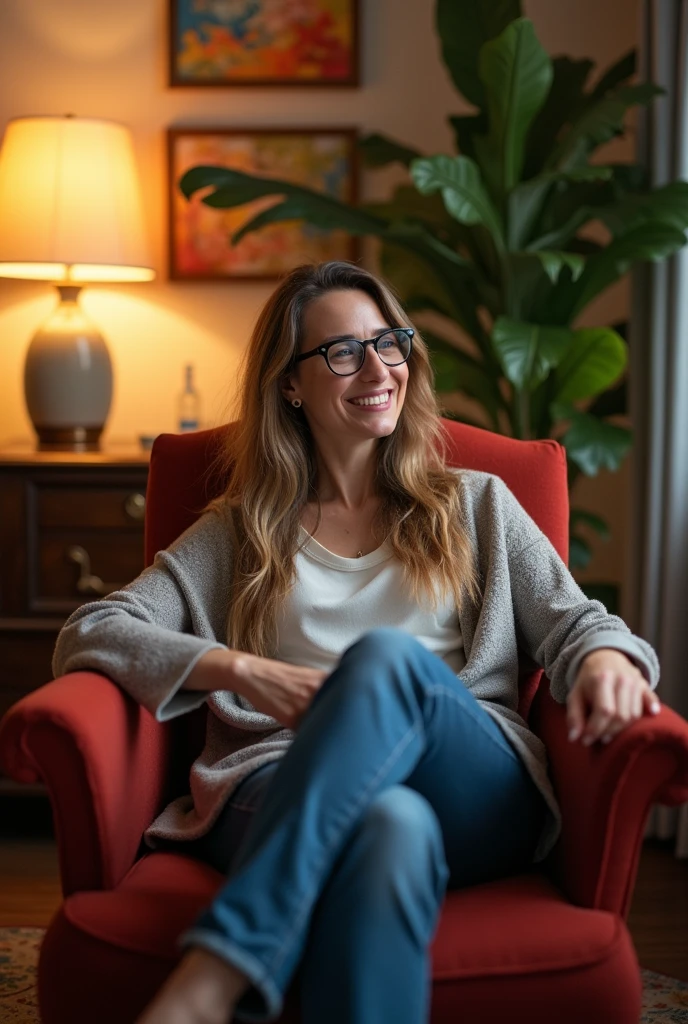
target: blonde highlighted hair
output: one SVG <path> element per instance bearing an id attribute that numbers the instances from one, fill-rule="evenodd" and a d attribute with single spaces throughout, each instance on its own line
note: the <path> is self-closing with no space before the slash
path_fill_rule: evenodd
<path id="1" fill-rule="evenodd" d="M 267 657 L 277 657 L 277 613 L 296 579 L 294 557 L 298 547 L 302 511 L 309 498 L 318 501 L 314 442 L 302 409 L 295 409 L 282 393 L 284 378 L 294 371 L 303 331 L 304 309 L 309 302 L 331 290 L 356 289 L 370 295 L 391 327 L 414 326 L 388 287 L 368 271 L 347 261 L 299 265 L 282 279 L 261 310 L 243 359 L 235 422 L 211 469 L 227 480 L 225 491 L 206 505 L 202 512 L 213 510 L 231 518 L 227 525 L 234 542 L 234 571 L 227 626 L 227 644 L 231 648 Z M 408 363 L 409 371 L 404 403 L 393 433 L 378 440 L 376 485 L 381 504 L 374 525 L 375 535 L 386 538 L 416 601 L 424 593 L 436 609 L 438 584 L 443 598 L 452 593 L 459 610 L 465 600 L 478 601 L 481 583 L 472 546 L 464 526 L 458 474 L 447 467 L 445 442 L 427 347 L 417 329 Z"/>

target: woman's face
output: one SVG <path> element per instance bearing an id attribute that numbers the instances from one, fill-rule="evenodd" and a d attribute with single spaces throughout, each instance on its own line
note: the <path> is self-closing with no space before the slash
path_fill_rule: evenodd
<path id="1" fill-rule="evenodd" d="M 407 362 L 392 366 L 383 363 L 372 345 L 365 348 L 365 358 L 358 371 L 348 376 L 337 375 L 330 370 L 323 355 L 317 354 L 297 364 L 297 371 L 289 376 L 294 388 L 283 389 L 283 394 L 290 400 L 297 397 L 302 399 L 302 409 L 312 430 L 316 426 L 331 436 L 350 436 L 365 439 L 387 436 L 393 432 L 403 405 L 409 370 Z M 309 302 L 304 311 L 300 353 L 307 352 L 329 340 L 343 336 L 363 341 L 374 337 L 390 326 L 371 297 L 361 290 L 344 289 L 331 291 Z M 391 393 L 385 406 L 352 404 L 351 399 L 386 391 Z"/>

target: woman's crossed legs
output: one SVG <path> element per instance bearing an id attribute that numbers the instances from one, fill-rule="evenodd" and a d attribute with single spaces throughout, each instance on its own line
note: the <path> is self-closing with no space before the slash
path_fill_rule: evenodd
<path id="1" fill-rule="evenodd" d="M 261 767 L 240 785 L 210 833 L 194 844 L 212 864 L 228 873 L 228 881 L 178 944 L 207 950 L 245 975 L 249 984 L 234 1007 L 235 1020 L 272 1021 L 281 1013 L 284 992 L 299 967 L 303 1023 L 362 1024 L 384 1020 L 421 1024 L 428 1019 L 431 980 L 428 950 L 446 888 L 463 887 L 528 869 L 540 834 L 546 808 L 543 798 L 498 726 L 446 664 L 412 636 L 393 628 L 371 630 L 347 650 L 314 698 L 287 753 L 280 760 Z"/>

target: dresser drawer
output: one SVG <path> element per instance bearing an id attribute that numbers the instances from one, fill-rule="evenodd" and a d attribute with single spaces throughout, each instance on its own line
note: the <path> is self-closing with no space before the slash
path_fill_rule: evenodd
<path id="1" fill-rule="evenodd" d="M 144 569 L 144 522 L 149 453 L 142 453 L 137 446 L 104 445 L 100 453 L 35 452 L 32 444 L 0 446 L 0 718 L 18 699 L 52 679 L 52 658 L 56 640 L 67 616 L 84 603 L 98 600 L 133 581 Z M 0 778 L 1 789 L 12 785 L 9 780 Z"/>
<path id="2" fill-rule="evenodd" d="M 34 501 L 36 524 L 40 529 L 55 527 L 75 526 L 109 528 L 140 527 L 144 520 L 145 510 L 145 493 L 133 487 L 90 486 L 82 484 L 71 486 L 41 483 L 36 486 Z"/>
<path id="3" fill-rule="evenodd" d="M 142 531 L 110 530 L 106 533 L 92 528 L 43 529 L 38 538 L 36 553 L 29 580 L 33 611 L 57 610 L 55 601 L 79 603 L 95 599 L 122 587 L 140 574 L 144 566 L 144 541 Z"/>

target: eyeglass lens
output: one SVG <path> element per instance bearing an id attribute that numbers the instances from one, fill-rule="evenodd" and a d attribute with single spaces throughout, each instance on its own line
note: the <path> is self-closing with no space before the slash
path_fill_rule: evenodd
<path id="1" fill-rule="evenodd" d="M 343 341 L 329 347 L 328 354 L 330 368 L 336 373 L 344 375 L 352 373 L 359 369 L 362 364 L 364 356 L 364 346 L 358 341 Z M 382 361 L 388 365 L 396 365 L 402 363 L 408 358 L 411 342 L 409 336 L 403 331 L 392 330 L 378 338 L 377 351 Z"/>

